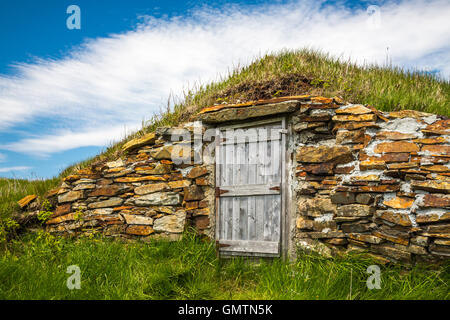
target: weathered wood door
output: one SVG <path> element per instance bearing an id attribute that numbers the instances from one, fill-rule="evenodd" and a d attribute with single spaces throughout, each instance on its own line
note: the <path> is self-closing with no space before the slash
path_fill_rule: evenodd
<path id="1" fill-rule="evenodd" d="M 283 118 L 275 122 L 261 121 L 257 123 L 224 127 L 220 128 L 219 135 L 216 145 L 216 182 L 217 228 L 216 232 L 220 253 L 228 255 L 271 256 L 280 256 L 281 225 L 282 215 L 282 190 L 284 166 L 285 142 L 285 122 Z"/>

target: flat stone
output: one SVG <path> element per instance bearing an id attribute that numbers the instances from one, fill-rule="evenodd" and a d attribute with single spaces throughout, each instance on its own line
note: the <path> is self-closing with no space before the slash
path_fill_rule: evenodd
<path id="1" fill-rule="evenodd" d="M 25 207 L 37 198 L 37 196 L 35 195 L 28 195 L 17 202 L 21 208 L 23 208 Z"/>
<path id="2" fill-rule="evenodd" d="M 134 192 L 138 195 L 143 195 L 152 193 L 165 190 L 169 188 L 169 185 L 166 183 L 157 183 L 153 184 L 148 184 L 141 186 L 135 188 Z"/>
<path id="3" fill-rule="evenodd" d="M 171 172 L 172 166 L 173 165 L 159 163 L 161 164 L 157 164 L 156 167 L 138 167 L 135 169 L 137 173 L 142 174 L 156 175 L 167 174 Z"/>
<path id="4" fill-rule="evenodd" d="M 310 220 L 303 217 L 298 217 L 296 221 L 296 225 L 297 229 L 310 230 L 314 229 L 313 228 L 313 220 Z"/>
<path id="5" fill-rule="evenodd" d="M 401 250 L 389 244 L 382 244 L 375 247 L 374 248 L 375 250 L 385 256 L 390 257 L 396 260 L 404 262 L 410 262 L 411 260 L 411 253 L 406 251 L 406 247 L 405 250 Z"/>
<path id="6" fill-rule="evenodd" d="M 341 164 L 351 162 L 353 159 L 352 151 L 349 147 L 341 146 L 335 146 L 331 147 L 325 146 L 311 147 L 302 147 L 298 148 L 297 155 L 297 161 L 302 162 L 310 163 L 333 162 L 336 164 Z"/>
<path id="7" fill-rule="evenodd" d="M 376 134 L 376 139 L 383 140 L 404 140 L 413 139 L 417 137 L 417 135 L 415 134 L 403 133 L 395 131 L 381 131 Z"/>
<path id="8" fill-rule="evenodd" d="M 441 173 L 446 173 L 450 172 L 450 168 L 444 165 L 432 165 L 430 166 L 421 166 L 420 169 L 432 172 Z"/>
<path id="9" fill-rule="evenodd" d="M 154 181 L 164 181 L 168 180 L 164 177 L 158 176 L 146 176 L 142 177 L 124 177 L 115 179 L 114 181 L 120 183 L 131 183 L 135 182 Z"/>
<path id="10" fill-rule="evenodd" d="M 377 117 L 375 114 L 363 114 L 359 115 L 337 115 L 333 116 L 332 120 L 338 122 L 349 122 L 347 121 L 356 122 L 365 122 L 376 121 Z"/>
<path id="11" fill-rule="evenodd" d="M 387 240 L 391 242 L 400 244 L 406 246 L 409 244 L 409 239 L 404 238 L 397 236 L 387 234 L 382 232 L 376 231 L 372 234 L 380 238 Z"/>
<path id="12" fill-rule="evenodd" d="M 383 204 L 389 207 L 396 209 L 405 209 L 410 208 L 413 204 L 414 203 L 414 199 L 403 197 L 396 197 L 392 199 L 384 201 Z"/>
<path id="13" fill-rule="evenodd" d="M 400 110 L 402 111 L 397 111 L 389 112 L 389 117 L 392 118 L 396 118 L 400 119 L 405 118 L 410 118 L 419 119 L 425 117 L 433 116 L 433 114 L 429 113 L 422 112 L 414 110 Z"/>
<path id="14" fill-rule="evenodd" d="M 376 215 L 382 219 L 396 224 L 399 225 L 408 227 L 412 226 L 412 223 L 408 214 L 390 211 L 377 211 Z"/>
<path id="15" fill-rule="evenodd" d="M 184 230 L 185 225 L 186 221 L 186 214 L 184 211 L 180 210 L 173 215 L 168 215 L 155 220 L 154 221 L 154 225 L 153 227 L 155 231 L 159 232 L 178 233 L 182 233 Z"/>
<path id="16" fill-rule="evenodd" d="M 332 213 L 333 215 L 336 211 L 336 205 L 332 203 L 330 198 L 321 198 L 301 198 L 298 203 L 298 209 L 300 214 L 315 217 L 319 217 L 327 213 Z"/>
<path id="17" fill-rule="evenodd" d="M 420 207 L 424 207 L 428 208 L 430 207 L 439 208 L 450 208 L 450 195 L 442 195 L 430 194 L 426 194 L 424 197 L 422 206 Z"/>
<path id="18" fill-rule="evenodd" d="M 418 163 L 412 162 L 404 162 L 402 163 L 396 163 L 388 164 L 388 169 L 391 170 L 395 170 L 408 169 L 417 168 L 418 167 Z"/>
<path id="19" fill-rule="evenodd" d="M 355 195 L 354 193 L 344 192 L 337 192 L 331 196 L 331 202 L 335 204 L 350 204 L 355 203 L 356 199 L 355 200 Z"/>
<path id="20" fill-rule="evenodd" d="M 214 112 L 203 113 L 198 115 L 198 120 L 201 120 L 206 123 L 217 123 L 229 121 L 244 120 L 252 118 L 265 116 L 284 113 L 292 112 L 296 111 L 299 107 L 300 103 L 296 101 L 288 101 L 280 103 L 268 104 L 255 106 L 251 106 L 239 108 L 230 108 L 221 110 Z"/>
<path id="21" fill-rule="evenodd" d="M 89 194 L 90 197 L 106 196 L 110 197 L 115 196 L 121 193 L 126 192 L 131 190 L 132 189 L 128 187 L 124 187 L 117 185 L 105 185 L 99 187 L 90 193 Z"/>
<path id="22" fill-rule="evenodd" d="M 61 222 L 71 221 L 75 220 L 75 213 L 71 213 L 57 217 L 54 218 L 47 221 L 46 222 L 47 225 L 56 224 L 63 223 Z"/>
<path id="23" fill-rule="evenodd" d="M 338 109 L 336 109 L 336 114 L 351 114 L 356 115 L 372 113 L 372 110 L 362 105 L 353 105 L 349 106 L 345 106 Z"/>
<path id="24" fill-rule="evenodd" d="M 126 230 L 125 233 L 132 235 L 142 236 L 146 236 L 150 235 L 155 232 L 154 231 L 152 227 L 147 225 L 129 225 Z"/>
<path id="25" fill-rule="evenodd" d="M 192 179 L 200 177 L 205 175 L 209 173 L 209 172 L 206 167 L 193 167 L 189 172 L 186 177 Z"/>
<path id="26" fill-rule="evenodd" d="M 419 190 L 423 190 L 432 192 L 445 193 L 447 194 L 450 193 L 450 182 L 442 181 L 412 181 L 410 186 L 414 189 Z"/>
<path id="27" fill-rule="evenodd" d="M 71 204 L 69 203 L 65 203 L 67 204 L 58 205 L 55 210 L 55 211 L 51 217 L 52 218 L 67 214 L 68 213 L 71 211 Z"/>
<path id="28" fill-rule="evenodd" d="M 125 220 L 126 224 L 133 225 L 153 225 L 153 218 L 148 217 L 139 215 L 127 214 L 122 214 L 122 216 Z"/>
<path id="29" fill-rule="evenodd" d="M 132 150 L 143 146 L 148 145 L 154 144 L 156 137 L 155 133 L 150 133 L 135 139 L 133 139 L 123 145 L 122 150 L 128 152 Z"/>
<path id="30" fill-rule="evenodd" d="M 305 165 L 304 170 L 304 171 L 309 172 L 315 175 L 331 175 L 333 174 L 334 164 L 332 163 L 321 163 L 319 164 L 313 164 Z"/>
<path id="31" fill-rule="evenodd" d="M 432 138 L 427 138 L 417 139 L 413 140 L 413 142 L 421 144 L 433 145 L 434 144 L 439 144 L 447 142 L 447 139 L 443 137 L 436 137 Z"/>
<path id="32" fill-rule="evenodd" d="M 448 120 L 439 120 L 430 125 L 428 125 L 425 129 L 421 130 L 423 132 L 427 134 L 447 135 L 450 135 L 450 119 L 446 119 Z"/>
<path id="33" fill-rule="evenodd" d="M 172 181 L 168 182 L 169 187 L 173 189 L 182 188 L 187 187 L 191 185 L 191 181 L 189 180 L 175 180 L 177 181 Z"/>
<path id="34" fill-rule="evenodd" d="M 358 204 L 350 204 L 348 205 L 343 205 L 338 207 L 336 212 L 337 216 L 346 217 L 363 217 L 372 215 L 374 211 L 374 208 L 370 206 L 366 205 Z"/>
<path id="35" fill-rule="evenodd" d="M 105 208 L 112 207 L 120 206 L 124 201 L 123 199 L 119 198 L 110 198 L 110 199 L 102 201 L 91 203 L 88 206 L 89 209 Z"/>
<path id="36" fill-rule="evenodd" d="M 362 161 L 359 163 L 360 169 L 361 171 L 374 170 L 384 170 L 386 167 L 386 162 L 383 160 L 364 160 L 366 161 Z"/>
<path id="37" fill-rule="evenodd" d="M 77 200 L 81 199 L 85 196 L 84 195 L 83 191 L 70 191 L 66 193 L 58 196 L 58 202 L 61 203 L 69 202 L 73 202 Z"/>
<path id="38" fill-rule="evenodd" d="M 364 143 L 368 141 L 370 141 L 370 136 L 365 134 L 365 130 L 361 130 L 345 131 L 339 130 L 336 135 L 336 143 L 339 144 L 349 144 Z"/>
<path id="39" fill-rule="evenodd" d="M 158 206 L 160 205 L 167 206 L 171 206 L 180 204 L 181 201 L 180 196 L 178 193 L 168 192 L 160 192 L 156 193 L 153 193 L 145 195 L 135 199 L 134 203 L 138 206 L 145 206 L 154 205 Z"/>
<path id="40" fill-rule="evenodd" d="M 436 213 L 426 214 L 418 214 L 416 217 L 416 222 L 420 224 L 427 223 L 437 222 L 441 222 L 450 221 L 450 212 L 446 212 L 441 214 Z"/>
<path id="41" fill-rule="evenodd" d="M 336 131 L 342 129 L 350 130 L 354 130 L 362 128 L 379 128 L 379 124 L 378 126 L 375 121 L 364 121 L 362 122 L 341 122 L 336 123 L 332 131 Z"/>
<path id="42" fill-rule="evenodd" d="M 190 201 L 203 200 L 205 196 L 201 187 L 194 185 L 187 187 L 184 188 L 184 201 Z"/>
<path id="43" fill-rule="evenodd" d="M 399 141 L 395 141 L 397 142 L 388 142 L 380 143 L 375 146 L 374 151 L 376 153 L 394 153 L 413 152 L 417 152 L 419 151 L 419 147 L 415 144 L 411 142 Z"/>
<path id="44" fill-rule="evenodd" d="M 158 148 L 151 152 L 152 157 L 157 160 L 162 160 L 183 161 L 185 162 L 191 159 L 191 145 L 186 145 L 179 144 L 177 145 L 169 145 Z"/>
<path id="45" fill-rule="evenodd" d="M 384 240 L 380 238 L 372 235 L 355 233 L 351 233 L 347 235 L 350 239 L 353 239 L 359 241 L 366 242 L 374 244 L 378 244 L 382 242 Z"/>
<path id="46" fill-rule="evenodd" d="M 424 145 L 421 150 L 422 152 L 429 153 L 433 155 L 450 155 L 450 146 L 436 145 Z"/>
<path id="47" fill-rule="evenodd" d="M 106 165 L 108 168 L 112 168 L 123 167 L 125 164 L 123 160 L 121 159 L 117 159 L 119 160 L 107 162 Z"/>

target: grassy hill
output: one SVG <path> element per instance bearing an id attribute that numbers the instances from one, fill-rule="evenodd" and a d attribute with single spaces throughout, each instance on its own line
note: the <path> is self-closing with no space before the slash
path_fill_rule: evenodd
<path id="1" fill-rule="evenodd" d="M 291 95 L 310 94 L 326 96 L 341 96 L 346 102 L 369 104 L 381 110 L 388 111 L 410 109 L 450 116 L 450 81 L 419 71 L 414 72 L 406 71 L 396 67 L 386 67 L 374 65 L 359 66 L 348 61 L 343 61 L 320 52 L 305 49 L 297 51 L 286 51 L 267 55 L 242 68 L 236 68 L 227 75 L 216 81 L 185 92 L 181 103 L 176 103 L 172 109 L 168 108 L 142 125 L 142 129 L 108 148 L 101 154 L 64 170 L 57 178 L 41 181 L 33 181 L 0 179 L 0 222 L 18 208 L 16 202 L 27 194 L 33 193 L 41 196 L 48 190 L 57 186 L 59 179 L 69 174 L 75 169 L 82 168 L 95 161 L 115 158 L 120 155 L 121 146 L 131 139 L 153 131 L 159 126 L 176 124 L 185 120 L 202 108 L 214 104 L 242 102 Z"/>

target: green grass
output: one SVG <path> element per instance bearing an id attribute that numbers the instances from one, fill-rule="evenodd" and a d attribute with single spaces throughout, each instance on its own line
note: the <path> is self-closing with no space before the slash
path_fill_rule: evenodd
<path id="1" fill-rule="evenodd" d="M 10 243 L 7 250 L 0 251 L 0 299 L 449 299 L 450 264 L 434 270 L 423 266 L 407 267 L 397 266 L 381 267 L 381 290 L 368 290 L 365 283 L 369 276 L 366 272 L 367 267 L 375 262 L 361 256 L 330 259 L 312 255 L 301 254 L 298 260 L 291 263 L 275 260 L 271 262 L 249 263 L 241 258 L 229 261 L 217 260 L 214 246 L 188 234 L 179 242 L 156 241 L 148 243 L 137 242 L 125 244 L 117 241 L 98 238 L 90 239 L 84 238 L 76 240 L 57 238 L 44 233 L 36 235 L 27 235 Z M 71 265 L 78 265 L 81 271 L 81 290 L 70 290 L 66 287 L 67 269 Z"/>

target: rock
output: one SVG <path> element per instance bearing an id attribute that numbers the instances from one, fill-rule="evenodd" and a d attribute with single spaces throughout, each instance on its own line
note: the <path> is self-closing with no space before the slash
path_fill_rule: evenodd
<path id="1" fill-rule="evenodd" d="M 366 160 L 360 162 L 359 165 L 361 171 L 374 170 L 383 170 L 386 168 L 386 164 L 385 161 L 381 160 Z"/>
<path id="2" fill-rule="evenodd" d="M 333 121 L 340 122 L 345 122 L 349 121 L 354 122 L 367 122 L 376 121 L 377 117 L 375 114 L 363 114 L 359 115 L 337 115 L 332 118 Z"/>
<path id="3" fill-rule="evenodd" d="M 414 201 L 414 199 L 403 197 L 396 197 L 390 200 L 386 200 L 382 203 L 385 205 L 392 208 L 397 209 L 405 209 L 409 208 L 413 205 Z"/>
<path id="4" fill-rule="evenodd" d="M 55 211 L 51 217 L 52 218 L 56 217 L 69 213 L 71 210 L 71 204 L 69 203 L 65 203 L 67 204 L 59 205 L 57 206 L 55 210 Z"/>
<path id="5" fill-rule="evenodd" d="M 450 135 L 450 119 L 446 119 L 448 120 L 441 120 L 437 121 L 430 125 L 428 125 L 425 129 L 421 130 L 424 133 L 429 134 L 446 135 Z"/>
<path id="6" fill-rule="evenodd" d="M 122 214 L 122 216 L 125 220 L 126 224 L 133 225 L 153 225 L 153 220 L 152 218 L 138 215 L 128 214 Z"/>
<path id="7" fill-rule="evenodd" d="M 37 198 L 37 196 L 35 195 L 28 195 L 17 202 L 22 209 L 24 208 Z"/>
<path id="8" fill-rule="evenodd" d="M 360 204 L 364 204 L 367 205 L 372 203 L 374 199 L 374 197 L 370 194 L 365 193 L 361 193 L 356 195 L 356 202 Z"/>
<path id="9" fill-rule="evenodd" d="M 348 105 L 350 106 L 345 106 L 340 108 L 336 110 L 336 114 L 351 114 L 356 115 L 372 113 L 372 111 L 368 108 L 362 105 Z"/>
<path id="10" fill-rule="evenodd" d="M 158 148 L 151 152 L 152 157 L 157 160 L 169 160 L 176 161 L 174 160 L 180 161 L 185 163 L 190 162 L 191 156 L 191 146 L 188 144 L 183 145 L 180 144 L 176 145 L 169 145 Z"/>
<path id="11" fill-rule="evenodd" d="M 205 123 L 216 123 L 228 121 L 243 120 L 252 118 L 284 113 L 296 111 L 299 107 L 300 103 L 296 101 L 287 101 L 285 102 L 262 105 L 242 107 L 237 108 L 235 107 L 230 108 L 221 110 L 216 112 L 204 113 L 198 115 L 198 120 L 201 120 Z"/>
<path id="12" fill-rule="evenodd" d="M 300 239 L 296 242 L 300 249 L 303 249 L 304 251 L 317 253 L 325 257 L 329 258 L 332 256 L 332 252 L 330 248 L 324 244 L 319 241 L 311 239 L 305 238 L 301 238 L 303 239 Z"/>
<path id="13" fill-rule="evenodd" d="M 426 237 L 420 236 L 417 236 L 410 238 L 411 245 L 412 244 L 424 247 L 428 246 L 428 238 Z"/>
<path id="14" fill-rule="evenodd" d="M 126 229 L 125 233 L 132 235 L 143 236 L 147 236 L 153 233 L 154 233 L 154 229 L 152 227 L 145 225 L 129 225 Z"/>
<path id="15" fill-rule="evenodd" d="M 115 179 L 114 181 L 118 183 L 131 183 L 135 182 L 154 181 L 164 181 L 168 180 L 164 177 L 158 176 L 146 176 L 142 177 L 124 177 Z"/>
<path id="16" fill-rule="evenodd" d="M 184 230 L 186 218 L 186 213 L 183 211 L 179 211 L 172 215 L 168 215 L 155 220 L 154 221 L 154 225 L 153 227 L 155 231 L 159 232 L 178 233 L 182 233 Z"/>
<path id="17" fill-rule="evenodd" d="M 448 195 L 426 194 L 424 197 L 422 206 L 420 207 L 430 208 L 428 207 L 441 208 L 450 208 L 450 195 Z"/>
<path id="18" fill-rule="evenodd" d="M 123 160 L 121 159 L 117 159 L 119 160 L 107 162 L 106 165 L 108 168 L 112 168 L 123 167 L 125 164 Z"/>
<path id="19" fill-rule="evenodd" d="M 336 139 L 336 143 L 339 144 L 349 144 L 364 143 L 370 141 L 371 137 L 370 136 L 365 134 L 365 130 L 343 131 L 341 130 L 337 132 Z"/>
<path id="20" fill-rule="evenodd" d="M 351 233 L 347 236 L 351 239 L 358 240 L 356 241 L 366 242 L 374 244 L 378 244 L 382 242 L 384 240 L 380 238 L 372 235 L 355 233 Z"/>
<path id="21" fill-rule="evenodd" d="M 157 164 L 156 167 L 138 167 L 135 169 L 137 173 L 141 174 L 158 175 L 167 174 L 171 172 L 172 166 L 173 165 L 159 163 L 161 164 Z"/>
<path id="22" fill-rule="evenodd" d="M 381 131 L 376 134 L 376 139 L 381 140 L 407 140 L 416 138 L 418 136 L 415 134 L 403 133 L 395 131 Z"/>
<path id="23" fill-rule="evenodd" d="M 450 212 L 444 212 L 446 213 L 438 214 L 440 213 L 422 214 L 418 214 L 416 217 L 416 222 L 420 224 L 426 223 L 439 222 L 450 221 Z"/>
<path id="24" fill-rule="evenodd" d="M 304 171 L 309 172 L 316 175 L 329 175 L 333 174 L 334 164 L 332 163 L 322 163 L 318 164 L 306 165 L 305 164 Z"/>
<path id="25" fill-rule="evenodd" d="M 415 143 L 402 141 L 397 141 L 393 142 L 388 142 L 380 143 L 375 146 L 374 151 L 376 153 L 393 153 L 414 152 L 418 152 L 419 148 Z"/>
<path id="26" fill-rule="evenodd" d="M 160 191 L 167 190 L 169 187 L 170 186 L 166 183 L 157 183 L 153 184 L 148 184 L 138 187 L 136 187 L 134 191 L 136 195 L 143 195 Z"/>
<path id="27" fill-rule="evenodd" d="M 422 112 L 414 110 L 403 110 L 399 111 L 389 112 L 389 117 L 392 118 L 399 118 L 397 119 L 409 118 L 420 119 L 424 117 L 428 117 L 433 115 L 433 114 Z"/>
<path id="28" fill-rule="evenodd" d="M 423 190 L 433 192 L 446 193 L 446 194 L 450 193 L 450 182 L 442 181 L 412 181 L 411 183 L 411 187 L 416 190 Z"/>
<path id="29" fill-rule="evenodd" d="M 47 225 L 56 224 L 63 223 L 61 222 L 71 221 L 75 220 L 75 213 L 69 213 L 69 214 L 56 217 L 47 221 L 46 222 Z"/>
<path id="30" fill-rule="evenodd" d="M 421 150 L 423 152 L 427 154 L 436 155 L 450 155 L 450 146 L 436 145 L 424 145 Z"/>
<path id="31" fill-rule="evenodd" d="M 198 186 L 194 185 L 187 187 L 184 188 L 184 201 L 190 201 L 203 200 L 205 197 L 202 188 Z"/>
<path id="32" fill-rule="evenodd" d="M 408 227 L 412 226 L 412 223 L 408 214 L 390 211 L 377 211 L 376 215 L 382 219 L 396 224 L 399 225 Z"/>
<path id="33" fill-rule="evenodd" d="M 298 209 L 300 214 L 315 217 L 319 217 L 327 213 L 335 214 L 336 210 L 336 205 L 332 203 L 330 198 L 301 198 L 298 203 Z"/>
<path id="34" fill-rule="evenodd" d="M 313 221 L 311 220 L 306 219 L 303 217 L 298 217 L 296 221 L 296 226 L 298 229 L 302 229 L 311 230 L 313 229 Z"/>
<path id="35" fill-rule="evenodd" d="M 123 145 L 122 150 L 126 152 L 132 151 L 132 150 L 143 146 L 148 145 L 154 144 L 156 137 L 155 133 L 149 133 L 139 138 L 133 139 Z"/>
<path id="36" fill-rule="evenodd" d="M 210 227 L 210 220 L 208 216 L 198 216 L 194 218 L 194 227 L 198 230 L 204 230 Z"/>
<path id="37" fill-rule="evenodd" d="M 356 199 L 355 200 L 355 195 L 354 193 L 344 192 L 337 192 L 331 196 L 331 202 L 335 204 L 350 204 L 355 203 Z"/>
<path id="38" fill-rule="evenodd" d="M 120 198 L 110 198 L 110 199 L 102 201 L 91 203 L 88 206 L 89 209 L 105 208 L 112 207 L 120 206 L 123 202 L 124 200 Z"/>
<path id="39" fill-rule="evenodd" d="M 406 262 L 410 262 L 411 258 L 411 253 L 403 250 L 398 249 L 392 245 L 390 244 L 381 244 L 383 245 L 378 245 L 374 247 L 375 250 L 383 255 L 390 257 L 398 261 Z"/>
<path id="40" fill-rule="evenodd" d="M 68 192 L 58 196 L 58 202 L 61 203 L 69 202 L 73 202 L 80 199 L 84 198 L 84 194 L 83 191 L 70 191 Z"/>
<path id="41" fill-rule="evenodd" d="M 180 204 L 181 201 L 180 196 L 178 193 L 168 192 L 160 192 L 156 193 L 153 193 L 145 195 L 135 199 L 134 201 L 137 206 L 143 206 L 158 205 L 171 206 Z"/>
<path id="42" fill-rule="evenodd" d="M 186 177 L 192 179 L 197 178 L 201 176 L 205 175 L 209 173 L 206 167 L 193 167 L 189 172 Z"/>
<path id="43" fill-rule="evenodd" d="M 130 191 L 132 189 L 129 187 L 125 187 L 117 185 L 105 185 L 99 187 L 90 193 L 89 194 L 90 197 L 106 196 L 110 197 L 115 196 L 122 193 Z"/>
<path id="44" fill-rule="evenodd" d="M 172 189 L 182 188 L 187 187 L 191 185 L 191 181 L 189 180 L 179 180 L 175 181 L 172 181 L 168 182 L 169 187 Z"/>
<path id="45" fill-rule="evenodd" d="M 425 138 L 417 139 L 413 140 L 414 143 L 425 144 L 431 144 L 429 145 L 435 144 L 439 144 L 447 142 L 447 139 L 443 137 L 435 137 L 433 138 Z"/>
<path id="46" fill-rule="evenodd" d="M 343 205 L 338 207 L 336 212 L 337 216 L 346 217 L 363 217 L 372 215 L 374 211 L 374 208 L 370 206 L 366 205 L 358 204 L 350 204 L 348 205 Z"/>
<path id="47" fill-rule="evenodd" d="M 330 147 L 326 146 L 319 146 L 317 147 L 302 147 L 298 148 L 297 155 L 297 161 L 302 162 L 310 163 L 333 162 L 336 164 L 342 164 L 347 163 L 353 160 L 352 150 L 348 147 L 342 146 L 343 147 L 337 146 Z"/>

